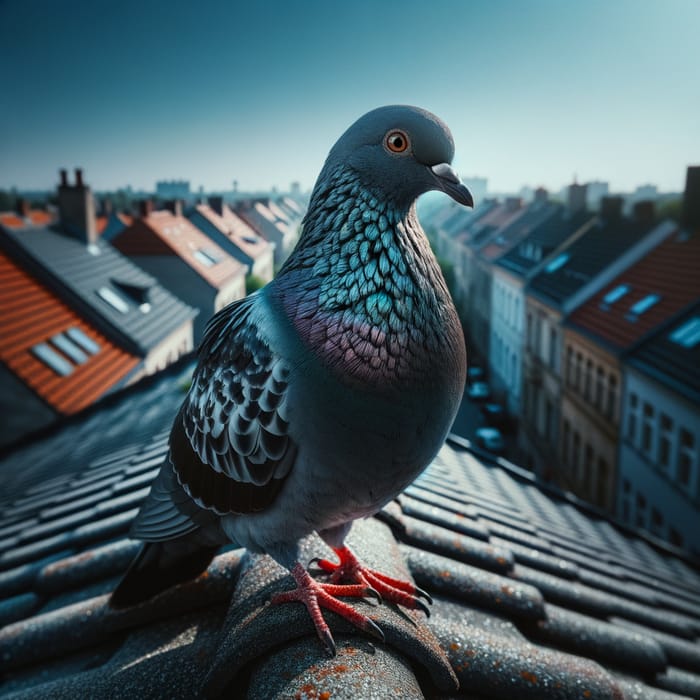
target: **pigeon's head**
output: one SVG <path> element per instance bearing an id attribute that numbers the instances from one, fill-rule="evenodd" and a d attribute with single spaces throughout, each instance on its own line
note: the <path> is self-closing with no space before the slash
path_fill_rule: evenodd
<path id="1" fill-rule="evenodd" d="M 450 165 L 454 154 L 454 141 L 448 128 L 439 118 L 427 111 L 416 107 L 399 105 L 381 107 L 367 113 L 350 126 L 331 150 L 324 170 L 352 168 L 363 185 L 404 206 L 413 202 L 420 194 L 432 190 L 443 191 L 458 202 L 469 207 L 473 206 L 472 196 Z"/>

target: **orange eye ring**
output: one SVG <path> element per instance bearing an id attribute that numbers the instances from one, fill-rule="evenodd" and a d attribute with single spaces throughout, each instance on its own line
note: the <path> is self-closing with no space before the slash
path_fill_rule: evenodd
<path id="1" fill-rule="evenodd" d="M 410 146 L 410 140 L 408 136 L 404 131 L 396 129 L 389 132 L 388 133 L 385 138 L 385 146 L 390 152 L 398 154 L 406 152 Z"/>

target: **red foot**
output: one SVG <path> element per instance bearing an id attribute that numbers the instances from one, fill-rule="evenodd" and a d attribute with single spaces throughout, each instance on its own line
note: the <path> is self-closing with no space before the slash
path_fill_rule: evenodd
<path id="1" fill-rule="evenodd" d="M 383 641 L 384 636 L 379 627 L 368 617 L 358 612 L 351 606 L 341 601 L 337 600 L 337 596 L 354 597 L 364 597 L 377 594 L 368 585 L 336 585 L 332 583 L 323 583 L 315 581 L 299 562 L 292 568 L 291 573 L 297 584 L 297 588 L 293 590 L 275 594 L 271 600 L 272 605 L 295 601 L 304 603 L 310 615 L 320 639 L 324 643 L 331 655 L 335 656 L 336 650 L 334 640 L 321 612 L 321 607 L 331 610 L 350 622 L 357 627 Z"/>
<path id="2" fill-rule="evenodd" d="M 393 578 L 364 566 L 348 547 L 333 548 L 339 558 L 339 563 L 334 563 L 327 560 L 319 559 L 312 560 L 324 571 L 330 573 L 330 584 L 336 584 L 340 581 L 345 580 L 374 589 L 384 599 L 411 609 L 421 609 L 429 616 L 430 610 L 420 598 L 425 598 L 428 602 L 433 603 L 430 595 L 410 582 Z"/>

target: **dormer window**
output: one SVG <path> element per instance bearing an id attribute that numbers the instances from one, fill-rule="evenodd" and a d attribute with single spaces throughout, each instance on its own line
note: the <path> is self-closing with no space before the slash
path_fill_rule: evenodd
<path id="1" fill-rule="evenodd" d="M 556 257 L 545 266 L 545 272 L 550 274 L 560 269 L 567 263 L 570 258 L 570 253 L 562 253 Z"/>

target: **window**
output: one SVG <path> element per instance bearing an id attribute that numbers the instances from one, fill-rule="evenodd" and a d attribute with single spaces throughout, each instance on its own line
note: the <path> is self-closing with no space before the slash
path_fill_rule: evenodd
<path id="1" fill-rule="evenodd" d="M 592 392 L 593 370 L 593 363 L 591 359 L 586 360 L 586 366 L 585 370 L 583 394 L 586 401 L 592 401 Z"/>
<path id="2" fill-rule="evenodd" d="M 629 396 L 628 410 L 627 437 L 632 443 L 636 443 L 637 423 L 637 419 L 639 407 L 639 403 L 637 395 L 631 392 Z"/>
<path id="3" fill-rule="evenodd" d="M 129 313 L 129 305 L 123 297 L 108 287 L 104 286 L 97 290 L 97 295 L 113 308 L 123 314 Z"/>
<path id="4" fill-rule="evenodd" d="M 575 431 L 573 438 L 572 461 L 572 473 L 576 476 L 578 475 L 580 462 L 580 457 L 581 439 L 579 433 Z"/>
<path id="5" fill-rule="evenodd" d="M 589 498 L 592 484 L 593 470 L 593 447 L 588 443 L 586 443 L 584 450 L 583 470 L 582 481 L 582 492 L 585 498 Z"/>
<path id="6" fill-rule="evenodd" d="M 602 411 L 603 407 L 605 387 L 605 375 L 603 367 L 599 365 L 596 371 L 596 375 L 595 404 L 598 409 Z"/>
<path id="7" fill-rule="evenodd" d="M 60 376 L 69 376 L 73 371 L 73 365 L 64 357 L 53 349 L 46 343 L 40 343 L 32 347 L 32 353 L 47 366 Z"/>
<path id="8" fill-rule="evenodd" d="M 97 354 L 100 348 L 99 344 L 85 334 L 83 331 L 76 327 L 71 327 L 66 331 L 66 335 L 74 342 L 90 354 Z"/>
<path id="9" fill-rule="evenodd" d="M 671 341 L 686 348 L 692 348 L 700 342 L 700 317 L 696 316 L 691 319 L 675 330 L 670 336 Z"/>
<path id="10" fill-rule="evenodd" d="M 571 386 L 573 384 L 574 368 L 574 357 L 573 348 L 569 345 L 566 352 L 566 367 L 565 374 L 567 385 Z"/>
<path id="11" fill-rule="evenodd" d="M 568 420 L 564 418 L 563 425 L 562 454 L 562 460 L 567 467 L 570 463 L 570 457 L 569 453 L 570 449 L 570 424 Z"/>
<path id="12" fill-rule="evenodd" d="M 614 419 L 616 417 L 617 409 L 617 379 L 614 374 L 609 374 L 608 379 L 608 390 L 606 412 L 607 416 Z"/>
<path id="13" fill-rule="evenodd" d="M 557 343 L 557 334 L 555 328 L 550 328 L 549 347 L 549 364 L 550 368 L 556 370 Z"/>
<path id="14" fill-rule="evenodd" d="M 677 479 L 680 485 L 687 489 L 691 484 L 692 474 L 695 462 L 695 441 L 694 434 L 682 427 L 679 432 L 679 447 L 678 464 Z"/>
<path id="15" fill-rule="evenodd" d="M 205 266 L 210 267 L 216 264 L 221 261 L 220 256 L 214 251 L 210 249 L 206 250 L 200 249 L 196 249 L 193 254 L 196 260 Z"/>
<path id="16" fill-rule="evenodd" d="M 606 460 L 600 457 L 598 460 L 597 497 L 597 504 L 605 507 L 607 503 L 608 491 L 608 483 L 610 476 L 610 471 L 609 466 Z"/>
<path id="17" fill-rule="evenodd" d="M 610 291 L 606 294 L 602 301 L 601 307 L 605 310 L 612 304 L 613 304 L 624 296 L 629 292 L 630 288 L 627 284 L 623 284 L 617 286 Z"/>
<path id="18" fill-rule="evenodd" d="M 658 455 L 658 462 L 660 467 L 664 469 L 668 469 L 671 459 L 671 442 L 673 430 L 673 420 L 662 411 L 659 416 L 659 432 Z"/>
<path id="19" fill-rule="evenodd" d="M 644 451 L 648 453 L 652 448 L 653 431 L 654 409 L 651 404 L 644 402 L 643 407 L 642 436 L 641 446 Z"/>
<path id="20" fill-rule="evenodd" d="M 583 366 L 583 356 L 579 351 L 576 355 L 575 367 L 574 380 L 574 388 L 578 391 L 580 391 L 581 385 L 581 374 Z"/>
<path id="21" fill-rule="evenodd" d="M 675 528 L 671 527 L 669 529 L 669 540 L 671 544 L 677 547 L 681 548 L 683 545 L 683 537 Z"/>
<path id="22" fill-rule="evenodd" d="M 570 257 L 570 253 L 562 253 L 548 263 L 544 268 L 546 273 L 552 273 L 556 271 L 565 265 L 568 261 Z"/>
<path id="23" fill-rule="evenodd" d="M 88 355 L 65 335 L 62 333 L 54 335 L 51 339 L 51 343 L 55 346 L 65 355 L 76 364 L 84 364 L 88 359 Z"/>
<path id="24" fill-rule="evenodd" d="M 663 516 L 660 511 L 656 508 L 652 506 L 651 513 L 651 530 L 654 535 L 660 536 L 663 528 L 664 520 Z"/>
<path id="25" fill-rule="evenodd" d="M 636 499 L 636 524 L 638 527 L 645 528 L 646 526 L 646 518 L 647 520 L 646 511 L 647 503 L 646 499 L 642 494 L 638 492 Z"/>
<path id="26" fill-rule="evenodd" d="M 640 300 L 635 303 L 630 309 L 627 318 L 634 321 L 636 317 L 642 314 L 657 303 L 661 297 L 656 294 L 648 294 Z"/>

